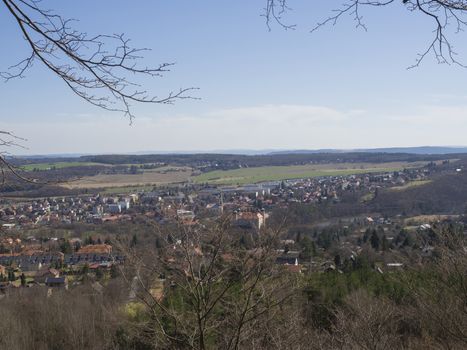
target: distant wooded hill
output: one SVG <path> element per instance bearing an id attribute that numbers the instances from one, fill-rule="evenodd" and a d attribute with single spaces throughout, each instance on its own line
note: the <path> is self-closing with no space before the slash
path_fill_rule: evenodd
<path id="1" fill-rule="evenodd" d="M 314 153 L 314 151 L 296 151 L 299 153 L 280 153 L 264 155 L 244 155 L 222 154 L 162 154 L 140 155 L 99 155 L 83 156 L 76 158 L 36 158 L 30 159 L 25 157 L 12 160 L 19 165 L 40 163 L 69 162 L 97 163 L 113 165 L 124 164 L 134 164 L 163 163 L 184 166 L 188 166 L 199 167 L 204 166 L 209 167 L 213 166 L 217 169 L 232 169 L 240 167 L 295 165 L 308 164 L 312 162 L 320 163 L 359 162 L 367 162 L 376 163 L 405 161 L 409 162 L 416 161 L 432 161 L 446 159 L 446 154 L 401 153 L 367 152 L 342 152 Z M 448 153 L 450 158 L 467 158 L 466 153 Z"/>
<path id="2" fill-rule="evenodd" d="M 362 149 L 352 150 L 352 152 L 371 153 L 405 153 L 409 154 L 430 155 L 457 154 L 467 153 L 467 147 L 448 147 L 426 146 L 422 146 L 418 147 L 404 147 L 384 148 L 366 149 Z M 323 149 L 319 150 L 295 150 L 279 151 L 268 153 L 272 155 L 285 154 L 306 154 L 329 153 L 349 153 L 349 150 L 327 149 Z"/>

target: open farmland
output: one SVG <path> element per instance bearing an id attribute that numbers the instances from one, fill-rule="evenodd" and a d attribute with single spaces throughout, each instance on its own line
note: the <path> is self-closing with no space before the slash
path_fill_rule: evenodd
<path id="1" fill-rule="evenodd" d="M 94 176 L 87 176 L 72 182 L 62 185 L 70 188 L 111 188 L 126 187 L 150 185 L 164 185 L 174 183 L 187 182 L 190 178 L 193 171 L 191 167 L 164 167 L 162 168 L 147 170 L 142 173 L 134 174 L 101 174 Z"/>
<path id="2" fill-rule="evenodd" d="M 401 186 L 396 186 L 391 188 L 390 190 L 393 191 L 403 191 L 412 188 L 426 185 L 432 183 L 432 180 L 421 180 L 417 181 L 413 181 Z"/>
<path id="3" fill-rule="evenodd" d="M 107 164 L 91 162 L 51 162 L 49 163 L 38 163 L 26 164 L 19 167 L 23 170 L 26 171 L 42 170 L 40 171 L 55 169 L 62 169 L 72 167 L 96 166 L 107 166 Z"/>
<path id="4" fill-rule="evenodd" d="M 194 182 L 199 183 L 224 184 L 229 185 L 255 183 L 267 181 L 275 181 L 291 179 L 319 177 L 324 176 L 342 176 L 356 174 L 398 171 L 407 168 L 411 168 L 424 166 L 426 162 L 391 162 L 387 163 L 343 163 L 315 164 L 295 166 L 274 166 L 246 168 L 224 171 L 213 171 L 194 177 Z"/>

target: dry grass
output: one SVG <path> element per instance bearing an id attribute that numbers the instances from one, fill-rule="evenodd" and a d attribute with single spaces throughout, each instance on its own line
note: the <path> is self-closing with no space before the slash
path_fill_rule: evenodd
<path id="1" fill-rule="evenodd" d="M 195 176 L 192 167 L 173 167 L 169 166 L 155 169 L 146 170 L 140 174 L 101 174 L 94 176 L 84 177 L 76 181 L 71 182 L 63 186 L 70 188 L 107 188 L 117 192 L 121 189 L 142 186 L 162 185 L 185 182 L 223 184 L 243 184 L 291 179 L 306 178 L 325 176 L 343 176 L 355 174 L 385 172 L 397 171 L 406 168 L 423 167 L 427 162 L 389 162 L 385 163 L 341 163 L 315 164 L 292 166 L 273 166 L 244 168 L 225 171 L 214 171 Z"/>
<path id="2" fill-rule="evenodd" d="M 397 186 L 390 188 L 390 190 L 395 191 L 402 191 L 411 188 L 422 186 L 428 184 L 432 182 L 432 180 L 420 180 L 416 181 L 412 181 L 408 183 L 401 186 Z"/>
<path id="3" fill-rule="evenodd" d="M 164 167 L 162 168 L 147 170 L 140 174 L 101 174 L 94 176 L 88 176 L 66 184 L 64 186 L 68 188 L 91 188 L 126 187 L 144 185 L 161 185 L 173 183 L 185 182 L 189 180 L 193 172 L 192 168 L 186 167 Z"/>
<path id="4" fill-rule="evenodd" d="M 419 225 L 427 223 L 433 223 L 445 220 L 454 219 L 458 219 L 460 215 L 418 215 L 420 216 L 409 217 L 404 220 L 405 224 L 410 225 Z"/>

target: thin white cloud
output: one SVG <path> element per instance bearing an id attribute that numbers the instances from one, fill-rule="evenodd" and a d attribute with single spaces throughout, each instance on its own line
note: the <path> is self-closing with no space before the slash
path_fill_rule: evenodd
<path id="1" fill-rule="evenodd" d="M 433 125 L 442 125 L 449 126 L 450 123 L 451 126 L 461 124 L 467 124 L 467 105 L 452 106 L 428 105 L 426 106 L 422 106 L 418 108 L 413 112 L 390 116 L 389 119 L 398 122 L 403 122 L 417 124 L 420 126 Z"/>
<path id="2" fill-rule="evenodd" d="M 18 135 L 28 139 L 26 151 L 19 149 L 13 151 L 19 154 L 72 153 L 117 153 L 147 151 L 203 151 L 226 149 L 278 149 L 357 148 L 400 146 L 466 144 L 465 135 L 467 131 L 467 107 L 425 106 L 408 113 L 393 115 L 355 110 L 339 110 L 328 107 L 305 105 L 267 105 L 259 106 L 220 109 L 204 113 L 137 118 L 132 126 L 128 126 L 128 120 L 115 115 L 92 118 L 88 116 L 65 118 L 57 122 L 13 123 L 0 123 L 0 130 L 12 130 Z"/>
<path id="3" fill-rule="evenodd" d="M 308 123 L 313 122 L 327 122 L 342 121 L 348 118 L 353 112 L 345 113 L 332 108 L 319 106 L 303 105 L 268 105 L 238 108 L 224 109 L 211 112 L 206 115 L 212 118 L 219 118 L 227 120 L 235 120 L 239 121 L 248 120 L 254 120 L 260 122 L 292 122 L 297 123 L 304 122 Z"/>

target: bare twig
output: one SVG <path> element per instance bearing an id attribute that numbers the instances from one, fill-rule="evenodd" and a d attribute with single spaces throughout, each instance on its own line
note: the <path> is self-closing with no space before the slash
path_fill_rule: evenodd
<path id="1" fill-rule="evenodd" d="M 141 66 L 139 62 L 141 55 L 149 49 L 137 49 L 130 46 L 130 41 L 123 34 L 101 35 L 92 36 L 72 28 L 74 20 L 65 18 L 41 7 L 41 0 L 1 0 L 9 13 L 13 17 L 30 49 L 30 55 L 0 74 L 6 81 L 16 78 L 23 77 L 25 72 L 36 62 L 40 62 L 55 74 L 77 95 L 89 103 L 106 110 L 123 112 L 131 121 L 134 117 L 130 107 L 133 103 L 171 104 L 176 100 L 193 98 L 188 93 L 195 88 L 182 88 L 177 91 L 173 91 L 162 97 L 151 95 L 133 80 L 138 76 L 160 77 L 172 67 L 174 63 L 163 63 L 156 67 Z"/>
<path id="2" fill-rule="evenodd" d="M 356 27 L 367 30 L 360 10 L 365 7 L 385 7 L 392 4 L 401 4 L 409 11 L 423 15 L 431 19 L 434 25 L 433 32 L 434 34 L 426 49 L 419 53 L 415 63 L 408 68 L 418 67 L 428 54 L 432 54 L 438 63 L 455 64 L 465 68 L 466 66 L 458 60 L 456 52 L 452 43 L 450 35 L 459 33 L 463 31 L 467 24 L 467 1 L 463 0 L 402 0 L 398 1 L 394 0 L 348 0 L 339 7 L 333 10 L 331 15 L 318 23 L 312 28 L 311 33 L 327 25 L 334 25 L 346 15 L 351 16 L 356 23 Z M 267 0 L 266 10 L 264 16 L 266 17 L 268 28 L 271 21 L 274 20 L 284 27 L 281 16 L 288 8 L 286 0 Z M 281 9 L 278 14 L 277 9 Z"/>

